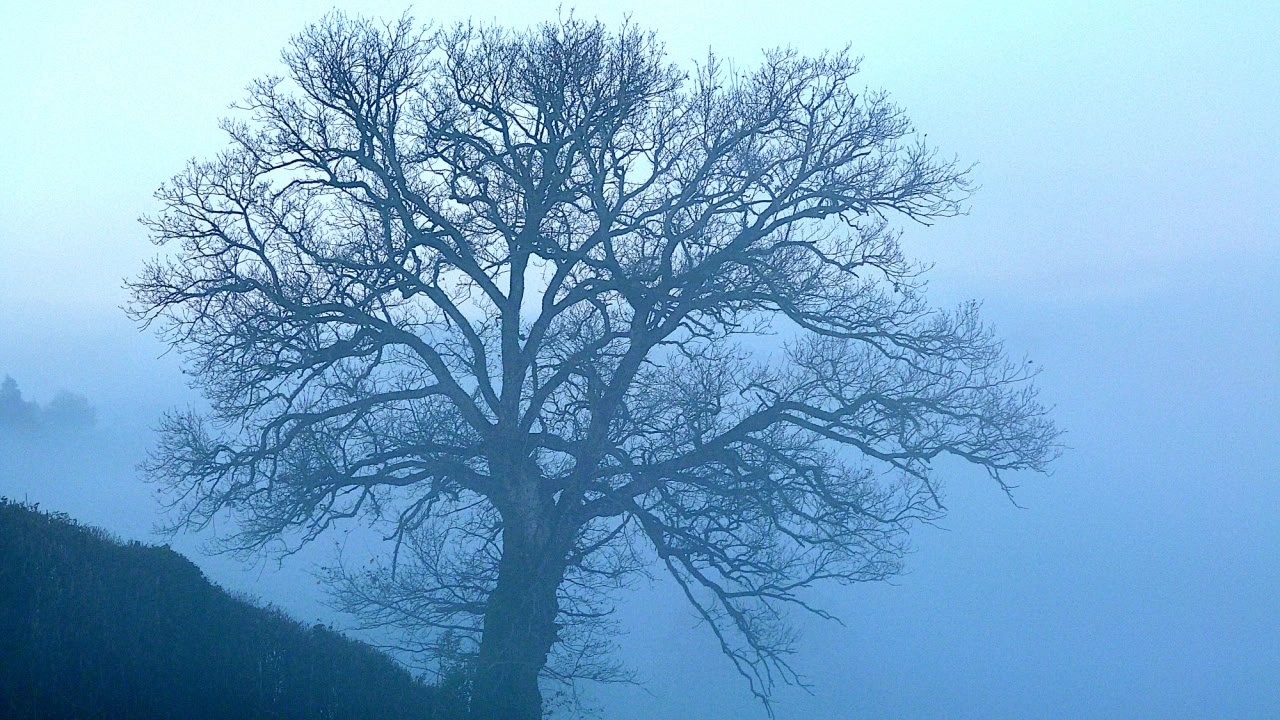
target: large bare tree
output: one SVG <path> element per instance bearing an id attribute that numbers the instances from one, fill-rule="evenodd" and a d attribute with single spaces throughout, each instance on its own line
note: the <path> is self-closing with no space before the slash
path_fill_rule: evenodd
<path id="1" fill-rule="evenodd" d="M 164 208 L 146 221 L 157 243 L 177 246 L 132 281 L 133 313 L 181 350 L 210 409 L 168 414 L 148 472 L 168 490 L 177 527 L 201 527 L 226 514 L 238 521 L 228 545 L 244 550 L 307 542 L 346 518 L 383 525 L 405 569 L 341 574 L 344 602 L 365 616 L 441 637 L 473 653 L 473 717 L 486 720 L 533 720 L 541 715 L 540 675 L 599 674 L 593 622 L 608 615 L 610 590 L 652 567 L 666 570 L 759 696 L 791 679 L 786 607 L 810 607 L 803 592 L 815 583 L 878 580 L 898 570 L 904 530 L 939 511 L 930 464 L 948 454 L 982 466 L 1001 484 L 1004 470 L 1041 470 L 1054 453 L 1056 433 L 1036 399 L 1024 364 L 1011 362 L 969 305 L 945 312 L 925 303 L 919 267 L 901 254 L 896 220 L 923 223 L 959 212 L 968 192 L 965 171 L 926 147 L 887 95 L 856 86 L 857 61 L 843 51 L 809 58 L 786 50 L 768 52 L 753 71 L 728 70 L 713 57 L 686 72 L 670 64 L 655 37 L 627 24 L 616 30 L 569 18 L 517 33 L 492 26 L 421 29 L 407 19 L 383 25 L 333 14 L 296 37 L 284 54 L 288 75 L 258 80 L 226 128 L 230 147 L 211 160 L 193 162 L 157 193 Z"/>

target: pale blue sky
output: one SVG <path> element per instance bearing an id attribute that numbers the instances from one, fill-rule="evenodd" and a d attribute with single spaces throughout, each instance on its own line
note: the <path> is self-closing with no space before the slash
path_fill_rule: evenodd
<path id="1" fill-rule="evenodd" d="M 625 14 L 659 32 L 677 62 L 715 52 L 747 66 L 764 46 L 791 45 L 809 53 L 850 44 L 864 59 L 866 82 L 889 90 L 936 146 L 978 166 L 971 215 L 906 231 L 907 251 L 935 264 L 932 290 L 942 304 L 977 297 L 1014 354 L 1033 358 L 1071 446 L 1051 478 L 1024 477 L 1017 510 L 982 476 L 960 467 L 950 473 L 947 530 L 920 529 L 908 573 L 890 585 L 864 586 L 823 595 L 848 625 L 808 624 L 798 665 L 814 682 L 814 693 L 783 692 L 778 718 L 1280 718 L 1280 226 L 1280 5 L 1272 3 L 1055 3 L 669 2 L 576 3 L 576 14 L 613 21 Z M 29 397 L 46 402 L 60 387 L 83 393 L 98 406 L 100 425 L 79 449 L 0 446 L 0 494 L 23 495 L 127 535 L 143 537 L 157 508 L 129 468 L 149 441 L 147 428 L 162 408 L 188 400 L 175 360 L 123 318 L 121 282 L 154 252 L 134 219 L 152 208 L 151 191 L 194 155 L 208 155 L 222 144 L 216 122 L 252 79 L 278 70 L 278 54 L 288 38 L 334 3 L 300 2 L 46 2 L 5 9 L 0 34 L 0 375 L 14 375 Z M 649 688 L 602 693 L 610 719 L 764 717 L 690 616 L 657 587 L 626 607 L 633 628 L 625 646 Z M 524 26 L 574 4 L 549 2 L 417 3 L 414 16 L 448 23 L 469 16 Z M 293 588 L 301 574 L 239 573 L 224 560 L 200 560 L 220 582 L 260 592 L 300 613 L 318 613 L 314 584 Z M 390 18 L 406 8 L 395 1 L 342 3 L 346 11 Z"/>

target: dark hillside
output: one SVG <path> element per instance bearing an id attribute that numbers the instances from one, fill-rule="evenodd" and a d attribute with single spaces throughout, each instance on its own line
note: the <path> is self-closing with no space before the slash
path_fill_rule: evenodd
<path id="1" fill-rule="evenodd" d="M 34 508 L 0 498 L 0 716 L 7 718 L 182 718 L 191 720 L 241 718 L 409 719 L 440 720 L 464 716 L 456 696 L 418 682 L 382 653 L 320 626 L 309 629 L 279 612 L 236 599 L 207 581 L 193 563 L 168 548 L 117 542 L 100 530 L 79 525 L 63 515 L 40 513 Z"/>

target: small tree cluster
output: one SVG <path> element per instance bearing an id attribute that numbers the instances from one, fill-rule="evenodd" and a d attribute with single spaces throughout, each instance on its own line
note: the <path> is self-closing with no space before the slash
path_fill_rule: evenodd
<path id="1" fill-rule="evenodd" d="M 25 400 L 15 380 L 7 374 L 0 384 L 0 430 L 24 430 L 28 431 L 77 429 L 92 426 L 96 421 L 96 412 L 84 396 L 60 390 L 47 405 L 42 406 L 37 402 Z"/>

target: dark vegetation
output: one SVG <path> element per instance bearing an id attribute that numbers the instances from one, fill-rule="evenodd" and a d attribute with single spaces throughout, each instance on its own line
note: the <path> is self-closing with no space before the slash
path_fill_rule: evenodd
<path id="1" fill-rule="evenodd" d="M 423 685 L 381 652 L 319 625 L 309 629 L 275 609 L 258 607 L 211 584 L 192 562 L 167 547 L 118 542 L 100 529 L 83 526 L 60 514 L 40 512 L 35 507 L 0 498 L 0 716 L 7 718 L 273 718 L 395 718 L 442 719 L 464 716 L 461 687 Z"/>

